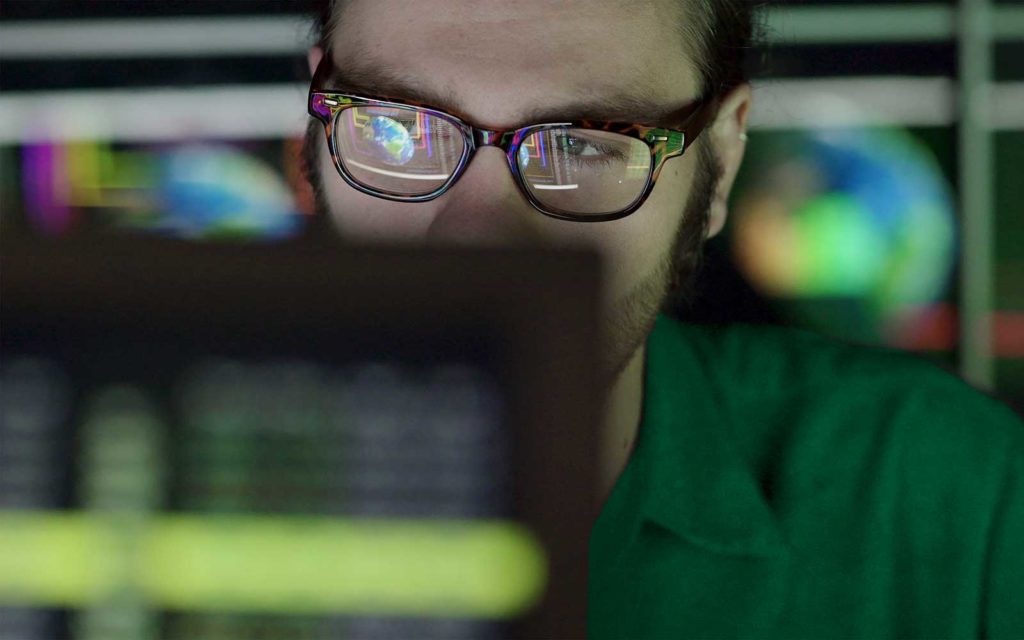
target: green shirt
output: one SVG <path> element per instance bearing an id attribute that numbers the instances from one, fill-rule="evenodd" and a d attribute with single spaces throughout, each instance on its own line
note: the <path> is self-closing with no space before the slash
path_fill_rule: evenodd
<path id="1" fill-rule="evenodd" d="M 689 327 L 661 317 L 649 341 L 643 419 L 636 448 L 593 528 L 590 551 L 589 630 L 592 638 L 872 638 L 895 637 L 962 638 L 1024 638 L 1024 426 L 1012 411 L 938 368 L 912 356 L 845 345 L 791 330 L 760 327 Z"/>

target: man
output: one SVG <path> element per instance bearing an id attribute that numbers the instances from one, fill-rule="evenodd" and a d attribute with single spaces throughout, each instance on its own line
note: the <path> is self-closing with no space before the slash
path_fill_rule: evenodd
<path id="1" fill-rule="evenodd" d="M 608 275 L 604 317 L 608 344 L 603 370 L 607 385 L 608 498 L 592 533 L 589 628 L 594 637 L 1024 636 L 1024 428 L 1009 410 L 934 368 L 904 356 L 856 349 L 786 330 L 689 328 L 657 315 L 669 292 L 684 285 L 696 266 L 702 242 L 724 226 L 727 199 L 743 156 L 751 94 L 741 70 L 752 32 L 751 8 L 735 0 L 569 1 L 321 0 L 318 44 L 308 54 L 312 74 L 307 164 L 318 203 L 343 234 L 360 240 L 504 245 L 527 243 L 594 247 L 604 258 Z"/>

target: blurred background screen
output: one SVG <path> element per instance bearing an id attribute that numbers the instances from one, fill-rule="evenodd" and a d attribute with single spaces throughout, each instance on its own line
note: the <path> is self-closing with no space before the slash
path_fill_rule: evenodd
<path id="1" fill-rule="evenodd" d="M 148 241 L 12 242 L 4 237 L 4 312 L 0 367 L 0 639 L 47 639 L 438 638 L 582 637 L 585 629 L 586 545 L 596 505 L 597 457 L 592 353 L 598 284 L 597 258 L 586 254 L 488 254 L 486 269 L 477 253 L 428 253 L 186 244 Z"/>

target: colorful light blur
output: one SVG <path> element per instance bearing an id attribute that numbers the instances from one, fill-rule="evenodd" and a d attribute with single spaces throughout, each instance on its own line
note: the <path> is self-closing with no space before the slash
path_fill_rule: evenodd
<path id="1" fill-rule="evenodd" d="M 31 143 L 21 148 L 20 184 L 22 205 L 29 224 L 44 235 L 63 235 L 85 223 L 193 239 L 228 237 L 255 239 L 281 239 L 295 235 L 303 226 L 295 194 L 279 170 L 245 149 L 224 144 L 190 142 L 150 146 L 120 147 L 101 141 Z"/>
<path id="2" fill-rule="evenodd" d="M 763 153 L 753 163 L 754 175 L 734 208 L 733 251 L 742 274 L 761 292 L 778 303 L 785 313 L 801 324 L 844 337 L 887 342 L 922 318 L 922 308 L 945 299 L 955 261 L 957 230 L 951 189 L 929 149 L 904 130 L 869 128 L 826 130 L 786 133 L 759 146 Z"/>

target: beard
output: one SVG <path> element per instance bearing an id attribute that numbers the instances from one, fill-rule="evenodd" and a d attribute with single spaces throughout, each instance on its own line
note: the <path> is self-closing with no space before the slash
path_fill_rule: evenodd
<path id="1" fill-rule="evenodd" d="M 722 172 L 721 165 L 707 138 L 697 140 L 694 146 L 698 159 L 693 182 L 676 229 L 670 251 L 665 255 L 656 268 L 619 300 L 615 301 L 604 319 L 604 347 L 601 363 L 601 370 L 608 385 L 614 384 L 653 330 L 658 315 L 669 308 L 691 299 L 703 256 L 703 246 L 707 235 L 710 209 Z"/>
<path id="2" fill-rule="evenodd" d="M 707 233 L 710 207 L 723 170 L 717 157 L 706 137 L 696 141 L 692 148 L 699 154 L 694 180 L 675 231 L 670 249 L 654 270 L 604 312 L 601 324 L 603 340 L 599 377 L 604 386 L 610 387 L 619 377 L 653 329 L 657 316 L 668 307 L 690 299 L 703 254 L 702 250 Z M 315 210 L 313 229 L 315 233 L 333 232 L 330 212 L 319 161 L 320 146 L 323 142 L 323 128 L 319 122 L 311 121 L 307 128 L 302 149 L 303 172 L 311 187 Z"/>

